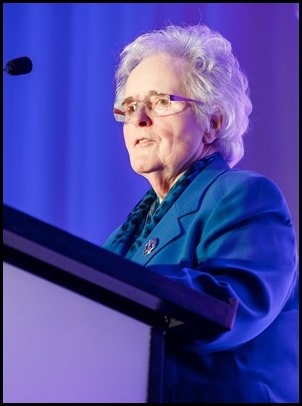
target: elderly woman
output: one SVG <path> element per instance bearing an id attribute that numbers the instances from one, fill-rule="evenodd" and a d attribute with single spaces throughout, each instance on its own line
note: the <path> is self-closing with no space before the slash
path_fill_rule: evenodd
<path id="1" fill-rule="evenodd" d="M 204 25 L 176 27 L 172 25 L 163 29 L 144 34 L 124 48 L 116 73 L 116 99 L 113 116 L 123 124 L 124 137 L 133 170 L 147 179 L 152 187 L 131 212 L 123 225 L 112 233 L 103 247 L 113 252 L 199 291 L 223 298 L 227 295 L 238 298 L 239 304 L 233 329 L 219 334 L 209 332 L 204 338 L 193 341 L 167 341 L 165 359 L 164 382 L 164 402 L 237 403 L 253 402 L 266 403 L 298 402 L 298 348 L 297 265 L 295 236 L 289 210 L 279 189 L 272 181 L 257 173 L 233 169 L 244 154 L 243 135 L 247 132 L 252 105 L 249 96 L 248 81 L 232 52 L 231 44 L 221 35 Z"/>

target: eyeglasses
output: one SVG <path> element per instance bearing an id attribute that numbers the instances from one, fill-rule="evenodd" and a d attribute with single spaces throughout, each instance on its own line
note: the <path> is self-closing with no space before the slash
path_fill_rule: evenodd
<path id="1" fill-rule="evenodd" d="M 165 94 L 161 93 L 155 93 L 150 95 L 149 95 L 143 100 L 134 100 L 130 98 L 125 99 L 119 108 L 114 107 L 113 112 L 115 119 L 119 122 L 128 123 L 132 120 L 136 113 L 140 103 L 144 103 L 147 108 L 152 115 L 157 117 L 166 115 L 175 114 L 183 110 L 183 104 L 172 103 L 175 102 L 192 102 L 201 104 L 205 104 L 202 101 L 195 100 L 181 96 Z"/>

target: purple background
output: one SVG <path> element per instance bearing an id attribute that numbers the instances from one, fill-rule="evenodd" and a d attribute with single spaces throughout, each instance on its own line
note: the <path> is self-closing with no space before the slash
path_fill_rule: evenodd
<path id="1" fill-rule="evenodd" d="M 271 178 L 278 184 L 286 198 L 298 233 L 298 36 L 299 24 L 297 3 L 182 3 L 178 4 L 158 3 L 133 4 L 83 3 L 5 3 L 4 8 L 4 63 L 13 58 L 26 55 L 32 59 L 34 67 L 30 75 L 16 76 L 4 75 L 4 203 L 27 213 L 98 245 L 103 243 L 111 231 L 120 224 L 149 187 L 147 181 L 133 172 L 130 166 L 122 135 L 122 126 L 114 121 L 112 110 L 114 98 L 113 76 L 118 54 L 122 47 L 144 31 L 157 28 L 167 23 L 204 23 L 219 31 L 232 42 L 234 51 L 249 78 L 254 109 L 251 117 L 252 125 L 250 133 L 245 137 L 246 153 L 239 167 L 255 170 Z"/>
<path id="2" fill-rule="evenodd" d="M 113 75 L 119 53 L 126 44 L 145 31 L 161 27 L 168 23 L 204 23 L 221 32 L 233 45 L 233 49 L 249 79 L 254 110 L 251 116 L 252 125 L 250 133 L 245 137 L 246 153 L 239 167 L 258 171 L 274 180 L 282 191 L 288 203 L 298 236 L 298 139 L 299 117 L 298 110 L 299 62 L 298 41 L 299 23 L 297 3 L 174 3 L 113 4 L 103 3 L 5 3 L 3 7 L 4 27 L 4 64 L 11 59 L 25 55 L 32 59 L 34 67 L 30 75 L 12 76 L 4 73 L 4 203 L 98 245 L 103 243 L 111 231 L 121 223 L 149 187 L 147 181 L 132 172 L 124 144 L 121 125 L 115 122 L 112 113 L 114 97 Z M 9 388 L 21 388 L 16 396 L 26 401 L 25 388 L 31 389 L 31 378 L 36 372 L 35 365 L 29 360 L 23 363 L 20 370 L 17 362 L 23 362 L 28 351 L 43 356 L 46 364 L 53 361 L 51 351 L 36 352 L 35 342 L 26 339 L 34 324 L 30 325 L 32 310 L 27 311 L 28 323 L 17 322 L 16 316 L 23 317 L 19 307 L 27 309 L 31 302 L 24 304 L 25 292 L 39 296 L 40 290 L 25 284 L 21 279 L 11 283 L 5 291 L 4 356 L 4 379 Z M 54 392 L 35 400 L 44 402 L 57 396 L 61 400 L 74 395 L 69 391 L 78 390 L 73 380 L 66 386 L 62 381 L 61 393 Z M 42 327 L 46 316 L 48 332 L 63 320 L 40 312 Z M 55 299 L 50 307 L 52 314 L 61 314 L 67 306 Z M 78 342 L 82 340 L 86 317 L 82 321 L 76 317 L 80 329 L 75 338 Z M 51 373 L 61 372 L 60 354 L 54 349 L 57 359 Z M 97 352 L 89 343 L 88 333 L 86 352 L 92 361 Z M 70 354 L 81 356 L 75 343 L 71 341 Z M 43 343 L 46 335 L 44 330 L 35 337 L 36 343 Z M 90 365 L 92 376 L 99 376 L 99 366 Z M 44 301 L 38 298 L 31 309 L 40 309 Z M 65 343 L 66 329 L 62 328 L 62 339 L 57 338 L 59 343 Z M 45 385 L 45 380 L 41 374 L 39 385 Z M 26 289 L 21 293 L 15 290 L 18 286 Z M 88 302 L 84 299 L 78 306 L 85 306 Z M 24 331 L 13 333 L 15 327 Z M 68 300 L 68 294 L 62 296 L 62 300 Z M 96 321 L 95 334 L 99 332 Z M 49 286 L 45 291 L 51 293 Z"/>

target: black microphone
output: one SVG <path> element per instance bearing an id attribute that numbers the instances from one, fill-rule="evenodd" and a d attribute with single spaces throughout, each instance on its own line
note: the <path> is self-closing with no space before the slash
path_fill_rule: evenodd
<path id="1" fill-rule="evenodd" d="M 31 72 L 33 67 L 32 62 L 30 58 L 26 56 L 22 57 L 10 60 L 3 69 L 3 72 L 6 72 L 11 75 L 18 75 L 27 74 Z"/>

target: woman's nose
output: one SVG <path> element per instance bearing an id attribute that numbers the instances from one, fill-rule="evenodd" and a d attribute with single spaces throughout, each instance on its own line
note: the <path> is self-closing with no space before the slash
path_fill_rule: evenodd
<path id="1" fill-rule="evenodd" d="M 150 113 L 148 110 L 147 106 L 142 102 L 137 105 L 137 109 L 131 120 L 132 123 L 138 126 L 150 126 L 152 123 L 152 121 Z"/>

